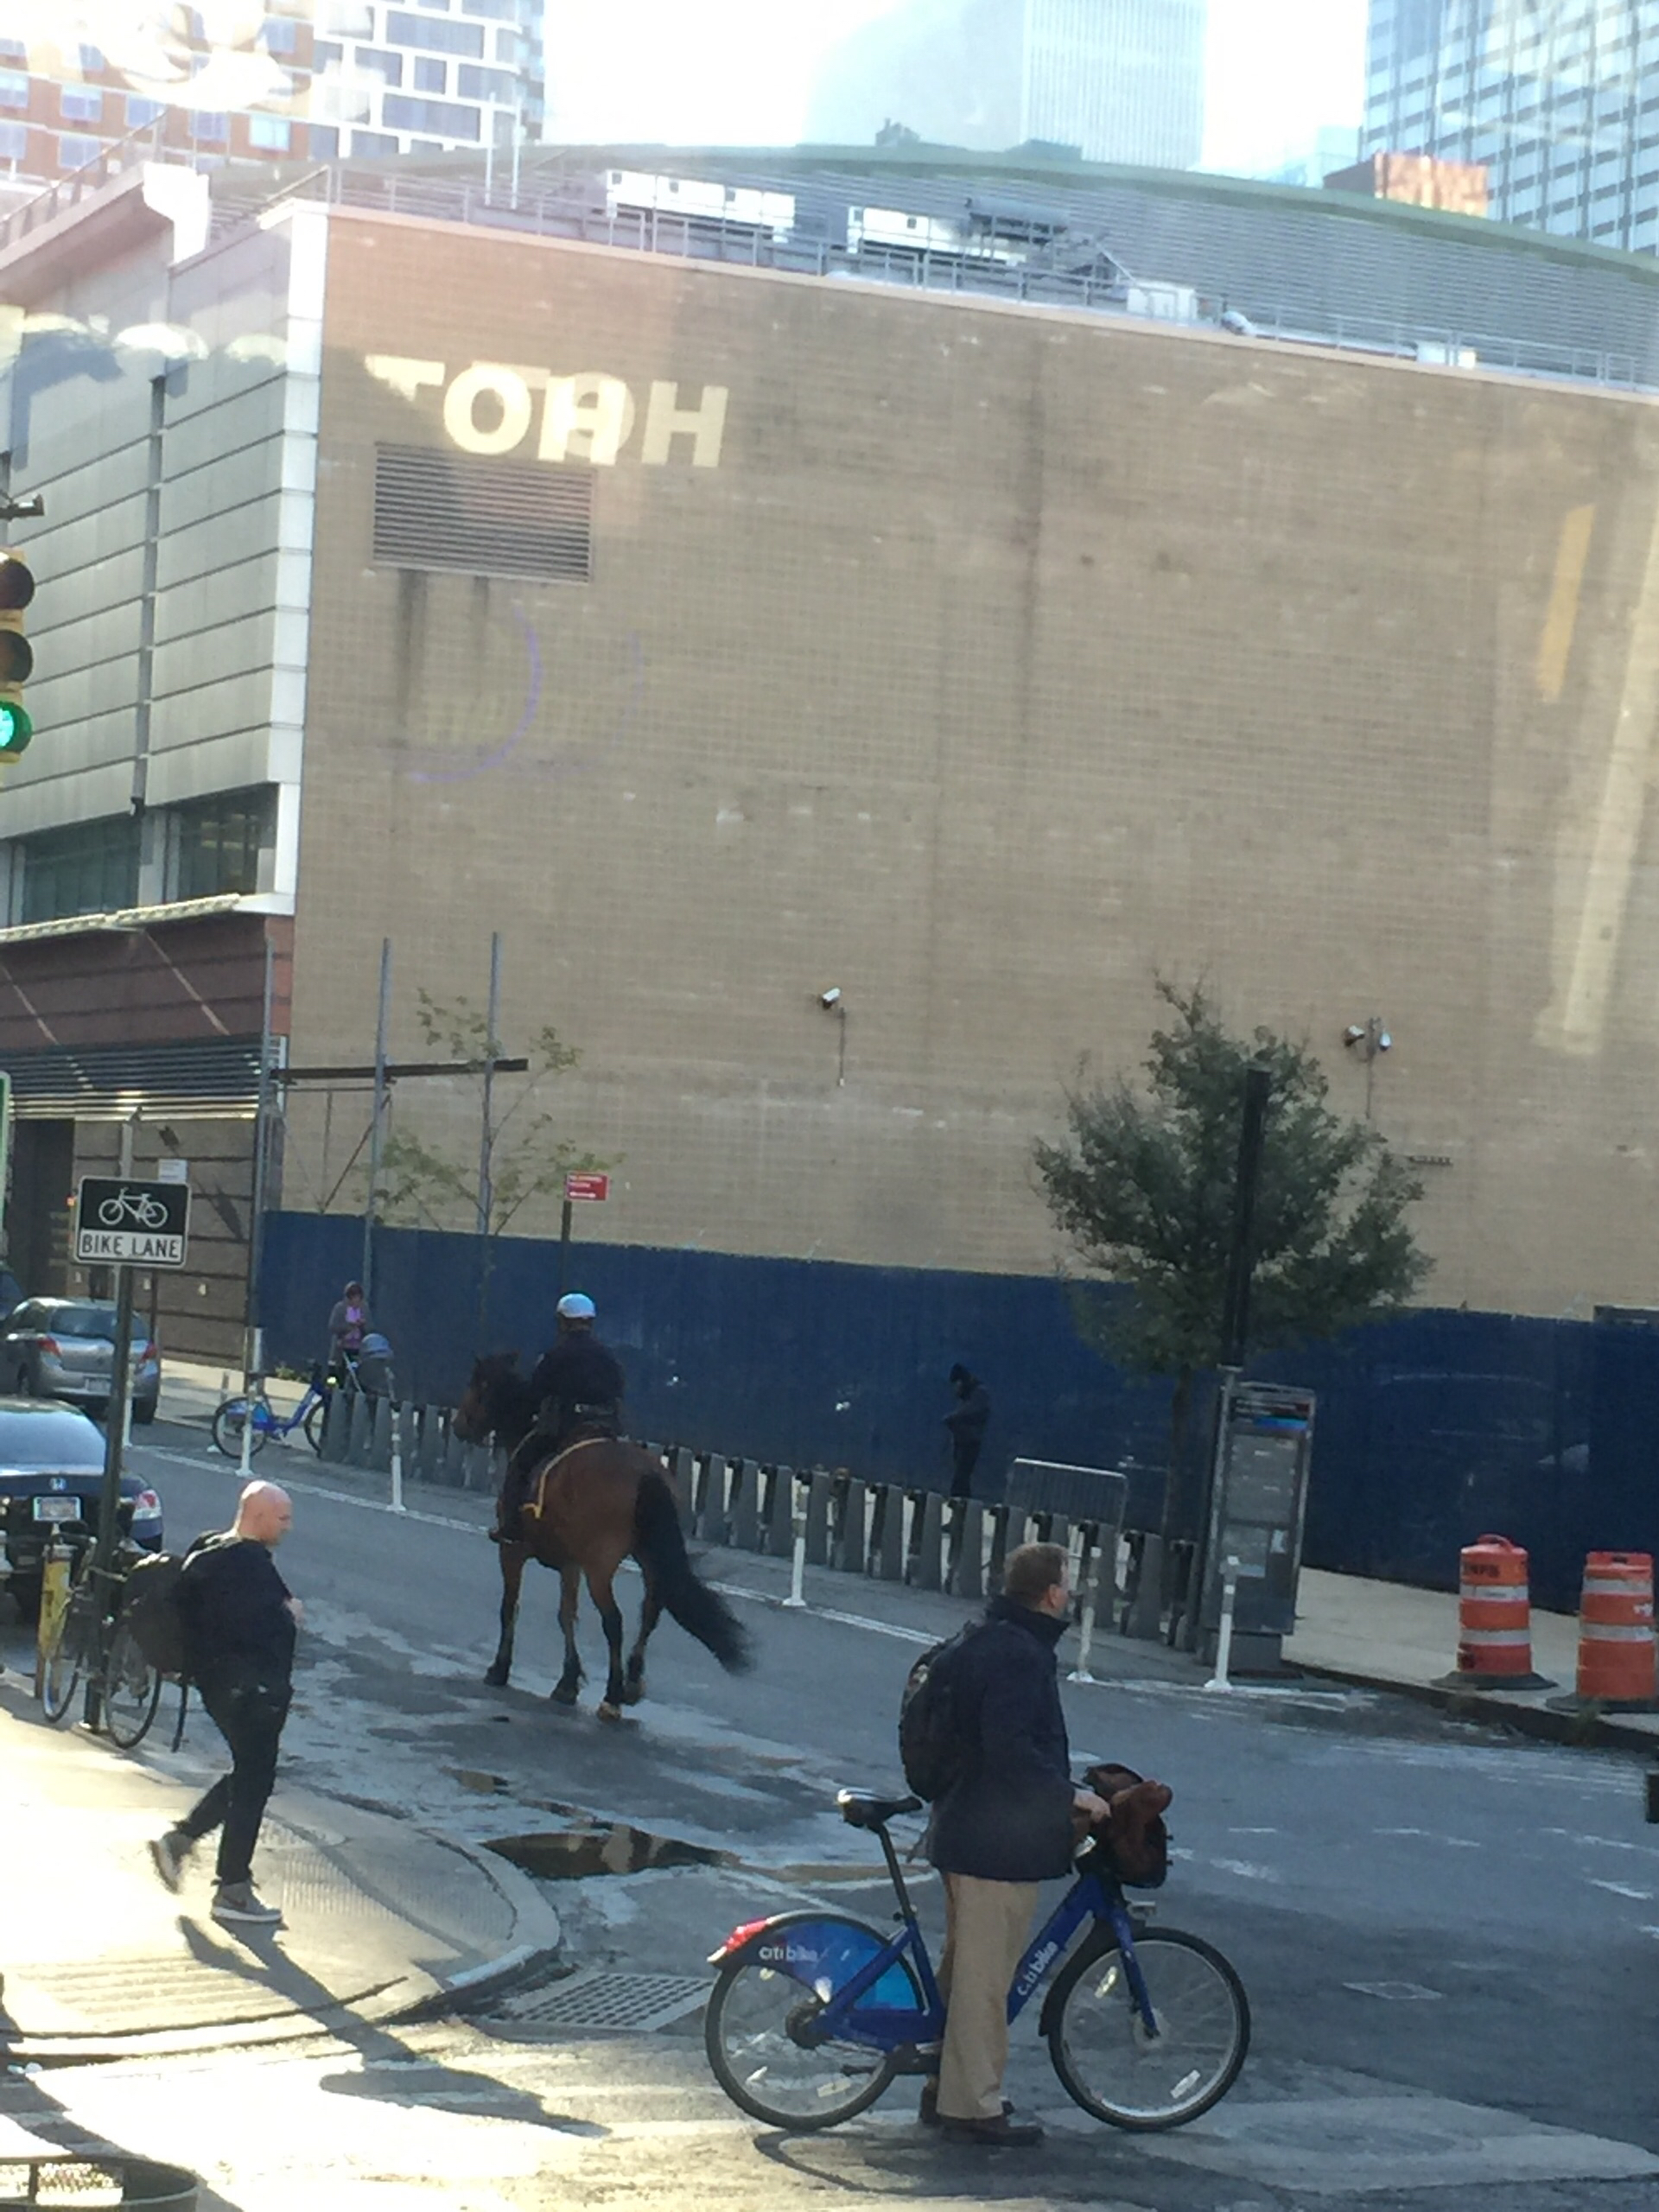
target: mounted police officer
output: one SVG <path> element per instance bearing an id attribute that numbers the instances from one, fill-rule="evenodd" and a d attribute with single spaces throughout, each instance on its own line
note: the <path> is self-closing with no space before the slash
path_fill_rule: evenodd
<path id="1" fill-rule="evenodd" d="M 558 1300 L 556 1342 L 543 1354 L 531 1375 L 530 1386 L 540 1404 L 537 1425 L 513 1452 L 504 1477 L 492 1540 L 507 1541 L 529 1497 L 529 1479 L 536 1468 L 582 1433 L 616 1435 L 626 1386 L 624 1373 L 614 1354 L 593 1332 L 597 1311 L 590 1297 L 574 1292 Z"/>

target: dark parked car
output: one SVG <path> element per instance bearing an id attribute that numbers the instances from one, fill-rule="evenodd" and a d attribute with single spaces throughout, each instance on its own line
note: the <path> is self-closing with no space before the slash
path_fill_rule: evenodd
<path id="1" fill-rule="evenodd" d="M 58 1298 L 26 1299 L 0 1325 L 0 1392 L 69 1401 L 101 1414 L 106 1410 L 111 1390 L 115 1344 L 116 1306 L 111 1303 Z M 159 1351 L 141 1323 L 135 1325 L 131 1350 L 134 1421 L 152 1422 L 156 1414 L 161 1370 Z"/>
<path id="2" fill-rule="evenodd" d="M 16 1398 L 0 1398 L 0 1526 L 12 1596 L 26 1618 L 32 1618 L 39 1604 L 42 1553 L 54 1535 L 83 1545 L 94 1536 L 105 1456 L 105 1437 L 86 1414 L 67 1406 Z M 160 1550 L 163 1539 L 162 1508 L 157 1494 L 134 1476 L 125 1476 L 121 1485 L 118 1529 L 142 1549 Z"/>

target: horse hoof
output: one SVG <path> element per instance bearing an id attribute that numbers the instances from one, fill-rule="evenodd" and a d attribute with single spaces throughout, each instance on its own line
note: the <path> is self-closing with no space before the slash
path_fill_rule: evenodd
<path id="1" fill-rule="evenodd" d="M 623 1693 L 623 1704 L 631 1707 L 639 1704 L 645 1696 L 645 1686 L 643 1679 L 627 1683 Z"/>
<path id="2" fill-rule="evenodd" d="M 601 1702 L 597 1708 L 597 1717 L 601 1720 L 610 1723 L 620 1722 L 623 1717 L 622 1711 L 617 1704 L 607 1699 Z"/>
<path id="3" fill-rule="evenodd" d="M 509 1677 L 507 1669 L 493 1665 L 483 1678 L 484 1683 L 488 1687 L 499 1688 L 506 1686 Z"/>
<path id="4" fill-rule="evenodd" d="M 566 1707 L 573 1707 L 577 1701 L 578 1686 L 559 1683 L 550 1694 L 550 1701 Z"/>

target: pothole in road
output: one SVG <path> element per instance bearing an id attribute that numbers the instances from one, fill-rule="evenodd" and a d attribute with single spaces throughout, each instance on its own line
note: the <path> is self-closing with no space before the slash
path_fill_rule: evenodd
<path id="1" fill-rule="evenodd" d="M 487 1847 L 538 1879 L 577 1880 L 596 1876 L 632 1874 L 649 1870 L 695 1866 L 734 1868 L 742 1864 L 735 1854 L 662 1835 L 624 1823 L 592 1823 L 558 1830 L 489 1839 Z"/>

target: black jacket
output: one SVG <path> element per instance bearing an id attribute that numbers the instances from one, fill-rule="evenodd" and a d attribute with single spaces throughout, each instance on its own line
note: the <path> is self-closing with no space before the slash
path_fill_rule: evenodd
<path id="1" fill-rule="evenodd" d="M 226 1534 L 203 1540 L 188 1553 L 178 1586 L 177 1604 L 183 1630 L 185 1656 L 192 1678 L 203 1684 L 259 1682 L 272 1691 L 285 1691 L 290 1681 L 296 1628 L 286 1605 L 290 1594 L 265 1543 Z"/>
<path id="2" fill-rule="evenodd" d="M 549 1398 L 559 1402 L 561 1425 L 569 1422 L 576 1405 L 616 1406 L 623 1397 L 626 1387 L 623 1371 L 614 1355 L 588 1331 L 574 1331 L 559 1338 L 540 1359 L 530 1380 L 537 1406 Z"/>
<path id="3" fill-rule="evenodd" d="M 958 1711 L 971 1716 L 972 1752 L 963 1779 L 934 1804 L 927 1853 L 938 1870 L 994 1880 L 1034 1883 L 1065 1875 L 1071 1865 L 1073 1784 L 1070 1777 L 1069 1748 L 1058 1690 L 1056 1649 L 1066 1623 L 1001 1597 L 987 1608 L 986 1622 L 963 1644 L 955 1685 Z"/>

